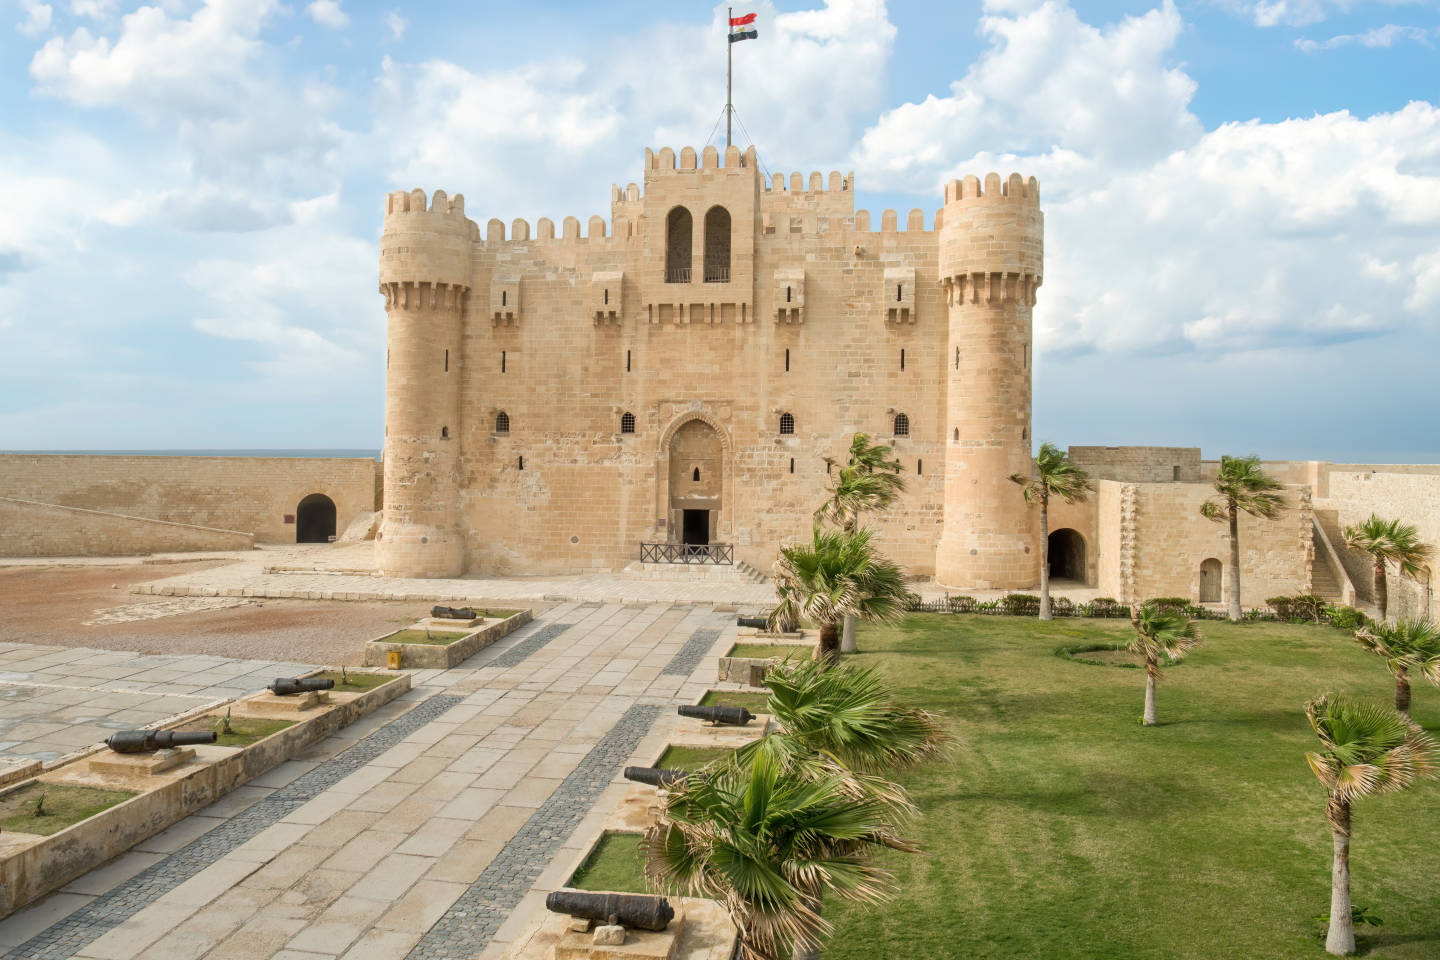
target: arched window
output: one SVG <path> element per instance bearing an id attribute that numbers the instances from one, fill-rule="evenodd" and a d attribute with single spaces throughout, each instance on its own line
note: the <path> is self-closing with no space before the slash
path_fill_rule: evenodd
<path id="1" fill-rule="evenodd" d="M 708 211 L 705 218 L 704 273 L 704 282 L 728 282 L 730 278 L 731 218 L 726 208 L 716 205 Z"/>
<path id="2" fill-rule="evenodd" d="M 958 444 L 960 441 L 960 436 L 959 431 L 957 426 L 953 431 L 953 441 L 951 442 Z"/>
<path id="3" fill-rule="evenodd" d="M 636 420 L 634 414 L 626 411 L 621 418 L 621 425 L 620 429 L 622 434 L 631 434 L 635 433 Z"/>
<path id="4" fill-rule="evenodd" d="M 700 471 L 698 466 L 693 469 L 692 480 L 694 482 L 700 482 Z"/>
<path id="5" fill-rule="evenodd" d="M 496 415 L 495 424 L 495 432 L 501 434 L 507 434 L 510 430 L 510 419 L 505 411 L 501 411 Z"/>
<path id="6" fill-rule="evenodd" d="M 667 216 L 666 272 L 665 279 L 667 283 L 687 283 L 691 281 L 692 237 L 692 217 L 688 209 L 682 206 L 676 206 Z"/>
<path id="7" fill-rule="evenodd" d="M 448 439 L 449 435 L 448 430 L 448 426 L 442 426 L 441 437 L 443 439 Z"/>
<path id="8" fill-rule="evenodd" d="M 908 436 L 910 424 L 907 415 L 903 413 L 899 413 L 895 415 L 893 423 L 893 435 L 897 437 Z"/>
<path id="9" fill-rule="evenodd" d="M 795 421 L 793 415 L 788 412 L 783 412 L 779 419 L 779 433 L 783 435 L 794 434 L 795 430 Z"/>

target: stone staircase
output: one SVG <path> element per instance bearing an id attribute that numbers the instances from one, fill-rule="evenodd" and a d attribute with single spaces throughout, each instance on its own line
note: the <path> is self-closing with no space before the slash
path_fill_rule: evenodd
<path id="1" fill-rule="evenodd" d="M 1357 598 L 1352 573 L 1344 567 L 1347 559 L 1334 511 L 1316 510 L 1313 515 L 1313 554 L 1311 567 L 1312 593 L 1336 604 L 1354 604 Z"/>
<path id="2" fill-rule="evenodd" d="M 766 575 L 744 561 L 738 561 L 733 564 L 644 563 L 636 560 L 627 565 L 621 573 L 630 578 L 663 581 L 674 581 L 765 584 L 770 581 Z"/>
<path id="3" fill-rule="evenodd" d="M 1332 573 L 1329 564 L 1324 560 L 1322 555 L 1317 551 L 1316 555 L 1312 561 L 1312 593 L 1332 603 L 1338 604 L 1342 602 L 1342 596 L 1339 584 Z"/>

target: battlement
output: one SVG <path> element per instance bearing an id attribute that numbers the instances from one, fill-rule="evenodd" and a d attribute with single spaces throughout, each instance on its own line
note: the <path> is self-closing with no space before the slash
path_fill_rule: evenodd
<path id="1" fill-rule="evenodd" d="M 944 188 L 944 199 L 946 203 L 970 201 L 993 202 L 1014 202 L 1018 200 L 1039 208 L 1039 182 L 1033 177 L 1026 179 L 1014 172 L 1004 181 L 997 172 L 987 174 L 983 183 L 973 174 L 962 179 L 949 181 Z"/>
<path id="2" fill-rule="evenodd" d="M 900 228 L 898 214 L 894 209 L 885 209 L 881 214 L 879 228 L 873 228 L 871 214 L 867 210 L 856 211 L 854 219 L 854 232 L 859 233 L 869 232 L 876 233 L 929 233 L 934 231 L 926 229 L 924 212 L 917 208 L 909 210 L 905 223 L 904 230 Z M 937 211 L 933 227 L 938 228 L 942 219 L 941 212 Z"/>
<path id="3" fill-rule="evenodd" d="M 709 169 L 733 171 L 741 169 L 755 170 L 756 164 L 756 154 L 753 145 L 742 152 L 733 145 L 725 148 L 723 168 L 720 162 L 721 154 L 715 146 L 707 144 L 698 155 L 693 147 L 683 147 L 679 154 L 679 164 L 677 169 L 677 156 L 673 148 L 663 147 L 658 152 L 646 147 L 645 166 L 646 175 L 674 173 Z"/>
<path id="4" fill-rule="evenodd" d="M 510 223 L 508 238 L 506 224 L 498 218 L 492 218 L 487 222 L 483 238 L 488 247 L 513 242 L 568 240 L 582 240 L 580 220 L 570 215 L 562 219 L 561 234 L 557 239 L 555 224 L 549 217 L 542 217 L 537 220 L 533 235 L 529 223 L 525 218 L 516 218 Z M 609 236 L 605 219 L 598 215 L 592 215 L 587 220 L 585 240 L 605 240 Z M 629 220 L 622 216 L 615 219 L 614 238 L 625 239 L 633 235 Z"/>
<path id="5" fill-rule="evenodd" d="M 387 194 L 385 206 L 386 229 L 414 229 L 413 219 L 423 217 L 429 221 L 425 229 L 443 229 L 452 230 L 459 226 L 474 237 L 478 237 L 478 226 L 466 218 L 462 193 L 450 198 L 444 190 L 436 190 L 428 204 L 425 192 L 418 188 L 411 191 L 398 191 Z"/>

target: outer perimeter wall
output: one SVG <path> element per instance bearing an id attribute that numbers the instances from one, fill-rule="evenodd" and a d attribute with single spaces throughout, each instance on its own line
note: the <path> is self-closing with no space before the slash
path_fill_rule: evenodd
<path id="1" fill-rule="evenodd" d="M 293 521 L 302 498 L 315 493 L 327 495 L 335 504 L 337 535 L 358 513 L 375 511 L 378 462 L 366 459 L 277 458 L 31 454 L 0 454 L 0 496 L 120 515 L 252 534 L 258 542 L 295 543 L 297 526 Z M 133 527 L 136 553 L 177 548 L 161 544 L 147 546 L 141 527 Z M 68 539 L 34 555 L 61 555 L 72 551 Z"/>

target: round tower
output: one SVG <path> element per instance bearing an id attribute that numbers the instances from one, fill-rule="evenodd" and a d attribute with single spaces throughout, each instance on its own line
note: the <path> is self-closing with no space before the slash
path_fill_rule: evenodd
<path id="1" fill-rule="evenodd" d="M 1031 467 L 1031 406 L 1032 310 L 1043 267 L 1043 216 L 1040 212 L 1037 181 L 1012 174 L 1006 182 L 991 172 L 983 184 L 974 176 L 947 184 L 939 240 L 939 273 L 948 305 L 949 347 L 946 357 L 946 471 L 943 534 L 937 546 L 936 579 L 942 585 L 961 588 L 1015 589 L 1033 586 L 1039 580 L 1034 518 L 1018 487 L 1008 479 L 1013 474 L 1029 475 Z"/>
<path id="2" fill-rule="evenodd" d="M 387 198 L 379 270 L 388 318 L 383 518 L 376 546 L 377 564 L 382 575 L 425 578 L 458 576 L 463 570 L 464 536 L 460 525 L 458 463 L 460 428 L 461 327 L 470 285 L 470 250 L 479 228 L 465 217 L 462 195 L 451 199 L 437 189 L 428 208 L 423 190 L 390 194 Z"/>

